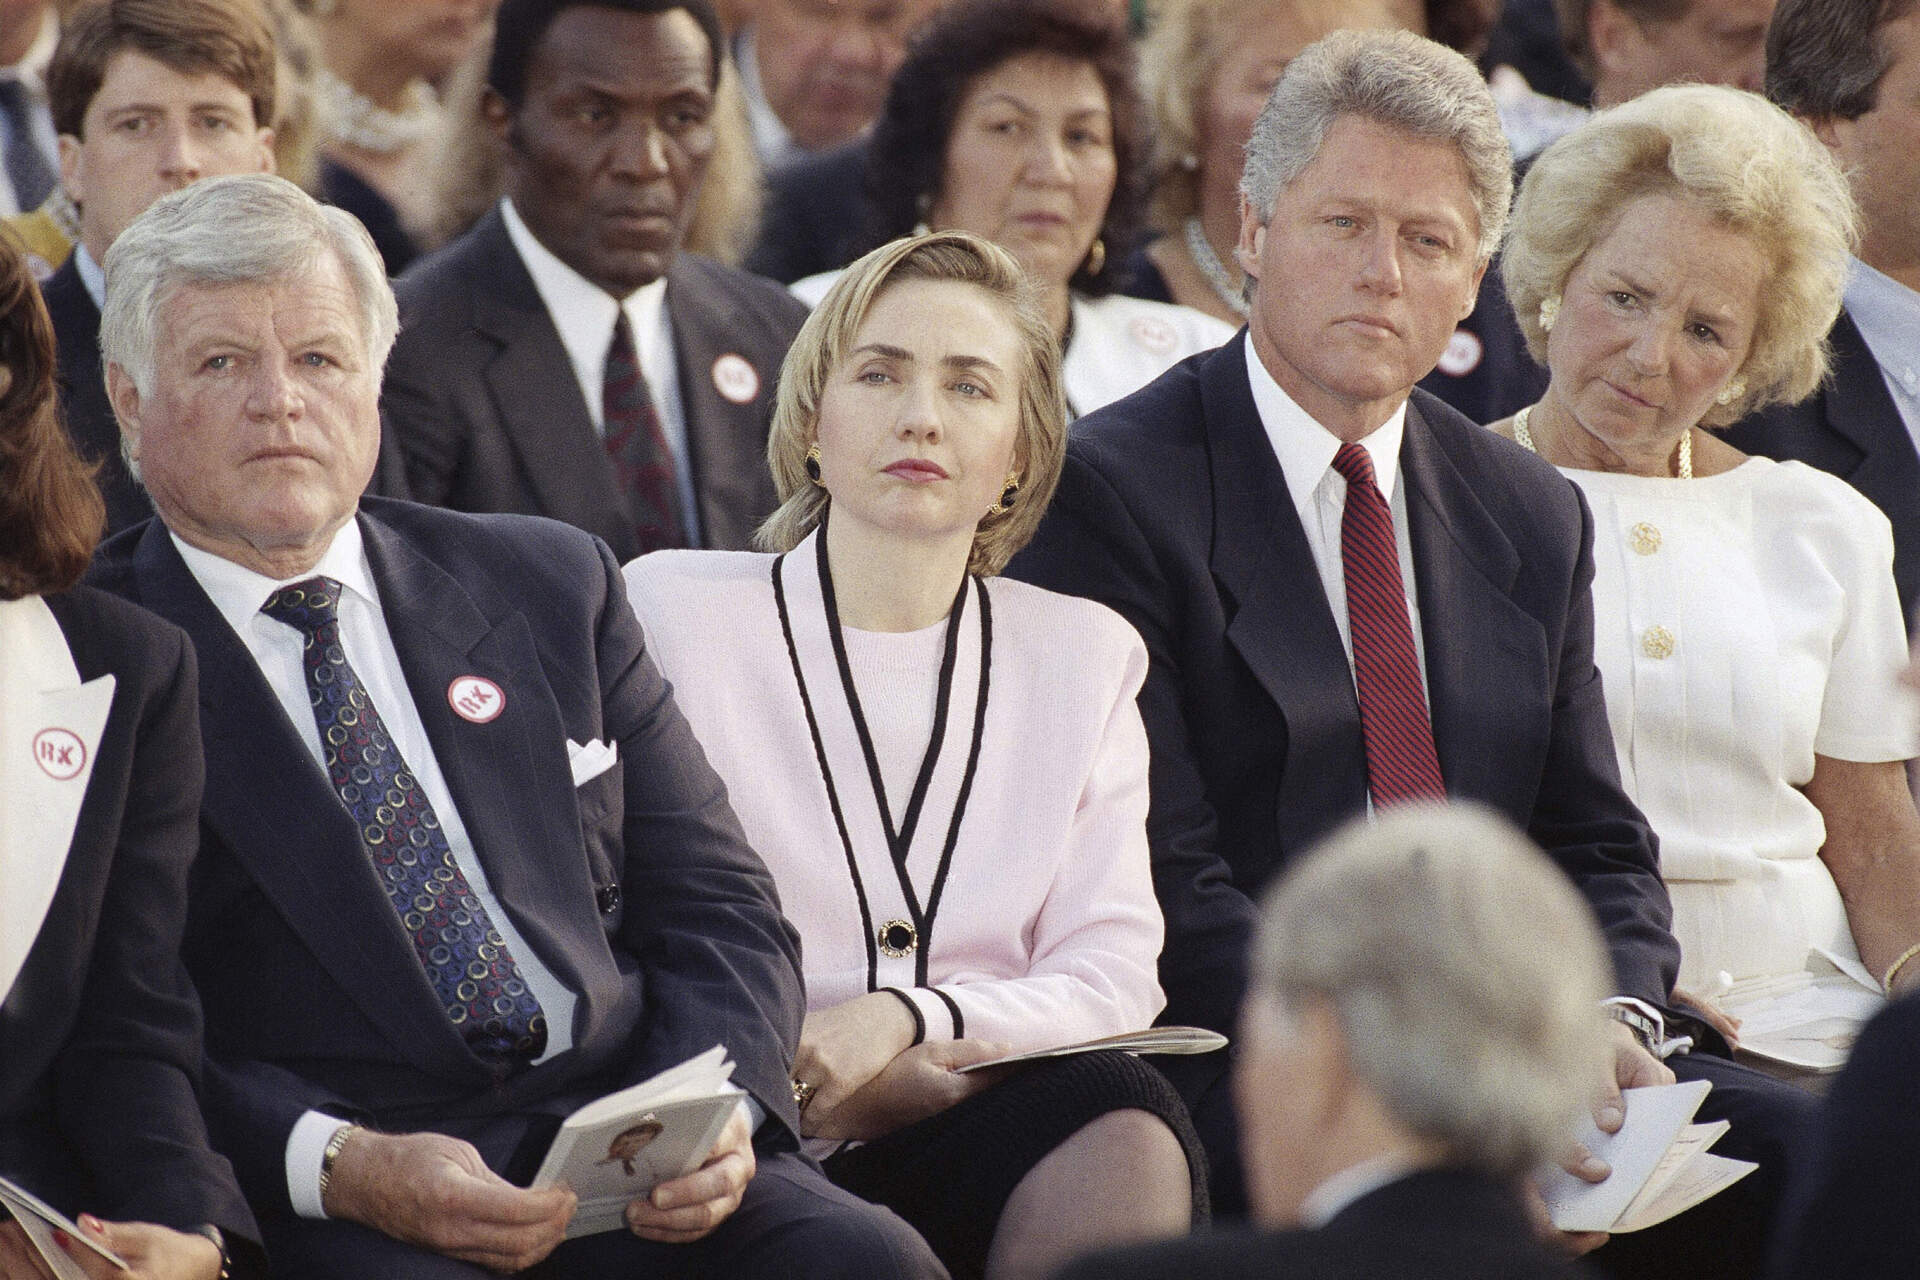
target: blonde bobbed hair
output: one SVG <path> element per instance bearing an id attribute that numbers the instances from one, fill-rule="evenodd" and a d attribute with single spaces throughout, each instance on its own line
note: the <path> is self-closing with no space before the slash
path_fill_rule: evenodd
<path id="1" fill-rule="evenodd" d="M 946 231 L 895 240 L 868 253 L 846 270 L 803 325 L 783 363 L 768 442 L 768 461 L 781 504 L 755 534 L 755 546 L 766 551 L 789 551 L 821 524 L 830 501 L 827 491 L 812 482 L 804 468 L 808 449 L 816 440 L 821 399 L 834 369 L 840 365 L 877 300 L 893 284 L 915 280 L 971 284 L 997 299 L 1018 335 L 1024 358 L 1019 374 L 1019 422 L 1013 467 L 1021 488 L 1011 509 L 983 517 L 973 541 L 968 570 L 980 575 L 996 575 L 1032 537 L 1058 483 L 1065 453 L 1067 408 L 1060 374 L 1058 342 L 1040 308 L 1037 292 L 1016 260 L 1004 249 L 969 232 Z"/>
<path id="2" fill-rule="evenodd" d="M 1720 86 L 1682 85 L 1659 88 L 1603 112 L 1541 153 L 1521 186 L 1501 264 L 1505 286 L 1532 356 L 1545 366 L 1548 336 L 1540 323 L 1541 302 L 1561 295 L 1573 271 L 1591 248 L 1611 233 L 1627 206 L 1643 196 L 1668 195 L 1687 200 L 1759 247 L 1772 268 L 1761 286 L 1752 344 L 1737 376 L 1746 392 L 1729 404 L 1712 406 L 1701 424 L 1724 427 L 1769 404 L 1802 400 L 1818 386 L 1828 367 L 1827 335 L 1839 312 L 1857 234 L 1855 209 L 1845 176 L 1808 128 L 1756 94 Z"/>

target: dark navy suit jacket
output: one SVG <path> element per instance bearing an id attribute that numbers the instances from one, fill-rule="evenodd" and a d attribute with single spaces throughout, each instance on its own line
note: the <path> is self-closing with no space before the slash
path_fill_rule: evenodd
<path id="1" fill-rule="evenodd" d="M 1593 1273 L 1536 1238 L 1515 1194 L 1482 1175 L 1456 1170 L 1431 1170 L 1411 1174 L 1358 1198 L 1318 1229 L 1264 1232 L 1241 1229 L 1094 1255 L 1069 1266 L 1056 1280 L 1316 1280 L 1570 1280 Z"/>
<path id="2" fill-rule="evenodd" d="M 177 628 L 98 591 L 81 588 L 46 597 L 83 682 L 111 673 L 117 683 L 57 889 L 23 967 L 0 1009 L 0 1171 L 65 1210 L 185 1228 L 211 1221 L 236 1238 L 259 1235 L 226 1160 L 211 1151 L 194 1092 L 201 1066 L 200 1013 L 180 958 L 202 774 L 194 654 Z"/>
<path id="3" fill-rule="evenodd" d="M 714 774 L 649 657 L 610 553 L 586 534 L 549 520 L 459 513 L 370 498 L 359 515 L 386 622 L 440 767 L 497 895 L 536 954 L 578 998 L 571 1051 L 500 1080 L 451 1026 L 372 870 L 352 819 L 290 723 L 251 656 L 198 585 L 157 520 L 107 544 L 95 566 L 99 584 L 153 608 L 188 631 L 201 657 L 207 782 L 185 954 L 206 1006 L 210 1126 L 261 1213 L 287 1213 L 284 1144 L 300 1114 L 313 1108 L 400 1131 L 431 1129 L 471 1140 L 495 1169 L 528 1175 L 560 1117 L 589 1099 L 724 1043 L 738 1066 L 734 1077 L 791 1131 L 796 1125 L 787 1070 L 803 1010 L 796 937 L 781 915 L 771 877 L 746 842 Z M 484 725 L 460 719 L 448 701 L 449 684 L 465 674 L 491 679 L 504 693 L 504 710 Z M 617 766 L 576 788 L 569 769 L 567 741 L 614 743 Z"/>
<path id="4" fill-rule="evenodd" d="M 1084 419 L 1076 427 L 1058 495 L 1034 542 L 1014 560 L 1013 575 L 1109 604 L 1140 629 L 1152 662 L 1140 702 L 1152 749 L 1151 847 L 1168 936 L 1160 967 L 1169 1021 L 1231 1030 L 1244 983 L 1254 897 L 1293 857 L 1366 806 L 1366 767 L 1353 676 L 1308 544 L 1249 391 L 1245 332 L 1222 348 L 1187 360 L 1138 393 Z M 1578 885 L 1595 911 L 1611 949 L 1618 991 L 1663 1006 L 1679 963 L 1652 833 L 1620 784 L 1593 649 L 1591 518 L 1575 487 L 1539 459 L 1417 391 L 1409 408 L 1402 458 L 1435 743 L 1449 795 L 1486 804 L 1527 829 Z"/>
<path id="5" fill-rule="evenodd" d="M 1796 405 L 1772 406 L 1729 428 L 1726 438 L 1743 451 L 1779 459 L 1799 460 L 1845 479 L 1883 510 L 1893 525 L 1895 544 L 1895 578 L 1904 615 L 1910 618 L 1920 593 L 1920 456 L 1886 385 L 1882 371 L 1853 320 L 1843 311 L 1829 335 L 1833 361 L 1828 381 L 1810 397 Z"/>

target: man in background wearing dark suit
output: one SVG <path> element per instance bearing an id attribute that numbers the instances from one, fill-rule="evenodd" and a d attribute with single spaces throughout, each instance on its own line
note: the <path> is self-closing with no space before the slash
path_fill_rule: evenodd
<path id="1" fill-rule="evenodd" d="M 1920 36 L 1920 10 L 1909 0 L 1782 0 L 1768 36 L 1766 88 L 1772 100 L 1808 123 L 1846 169 L 1863 218 L 1861 246 L 1841 315 L 1829 335 L 1834 361 L 1829 382 L 1801 404 L 1768 409 L 1729 429 L 1727 439 L 1745 452 L 1804 462 L 1846 479 L 1883 510 L 1894 526 L 1896 582 L 1904 612 L 1910 617 L 1920 594 L 1920 286 Z"/>
<path id="2" fill-rule="evenodd" d="M 404 328 L 389 367 L 382 408 L 405 453 L 412 497 L 461 510 L 535 513 L 562 519 L 605 539 L 621 561 L 666 545 L 740 549 L 776 502 L 764 454 L 771 397 L 782 358 L 807 309 L 775 284 L 680 250 L 714 143 L 714 95 L 723 45 L 707 0 L 506 0 L 499 13 L 484 109 L 505 153 L 508 197 L 466 235 L 411 269 L 398 285 Z"/>
<path id="3" fill-rule="evenodd" d="M 941 1274 L 923 1242 L 895 1216 L 837 1190 L 798 1152 L 790 1064 L 803 1010 L 795 937 L 711 770 L 651 660 L 606 546 L 556 521 L 456 513 L 361 495 L 377 455 L 379 370 L 398 320 L 379 256 L 363 227 L 278 178 L 219 178 L 162 198 L 123 234 L 108 257 L 103 339 L 111 399 L 159 517 L 101 548 L 93 580 L 185 628 L 201 658 L 207 785 L 183 952 L 206 1009 L 208 1127 L 254 1206 L 277 1277 L 471 1280 L 540 1263 L 555 1277 Z M 561 1242 L 575 1202 L 566 1188 L 524 1189 L 562 1118 L 584 1103 L 677 1064 L 724 1044 L 747 1095 L 701 1167 L 628 1204 L 623 1229 Z"/>
<path id="4" fill-rule="evenodd" d="M 275 104 L 275 44 L 265 18 L 250 0 L 111 0 L 76 12 L 63 29 L 47 75 L 65 189 L 79 210 L 81 241 L 42 289 L 57 335 L 62 416 L 81 454 L 100 465 L 98 479 L 107 504 L 109 533 L 148 518 L 153 509 L 121 460 L 119 431 L 105 392 L 99 348 L 100 310 L 104 290 L 101 265 L 115 237 L 157 197 L 204 177 L 273 171 L 271 122 Z"/>
<path id="5" fill-rule="evenodd" d="M 1450 797 L 1483 802 L 1528 831 L 1581 889 L 1601 924 L 1614 962 L 1615 1085 L 1671 1081 L 1660 1059 L 1678 955 L 1652 833 L 1620 785 L 1593 648 L 1591 518 L 1576 489 L 1550 467 L 1416 390 L 1472 301 L 1506 218 L 1511 189 L 1509 154 L 1487 86 L 1462 56 L 1408 33 L 1336 32 L 1291 63 L 1248 142 L 1239 260 L 1254 285 L 1248 329 L 1080 424 L 1048 519 L 1012 573 L 1110 604 L 1141 630 L 1152 664 L 1140 701 L 1152 748 L 1150 837 L 1168 936 L 1160 967 L 1169 1020 L 1230 1030 L 1243 990 L 1253 896 L 1301 850 L 1345 819 L 1405 800 Z M 1732 1117 L 1748 1152 L 1775 1163 L 1803 1100 L 1716 1056 L 1673 1058 L 1681 1072 L 1715 1079 L 1714 1106 L 1734 1111 L 1750 1085 L 1768 1110 Z M 1236 1167 L 1223 1061 L 1196 1059 L 1165 1065 L 1186 1093 L 1220 1181 Z M 1618 1099 L 1610 1093 L 1595 1105 L 1603 1129 L 1619 1127 Z"/>
<path id="6" fill-rule="evenodd" d="M 1605 953 L 1584 901 L 1559 872 L 1508 823 L 1473 807 L 1416 806 L 1348 825 L 1284 876 L 1262 903 L 1235 1070 L 1256 1231 L 1235 1230 L 1097 1255 L 1074 1265 L 1060 1280 L 1450 1280 L 1539 1280 L 1588 1274 L 1535 1234 L 1517 1193 L 1520 1184 L 1556 1157 L 1587 1097 L 1584 1083 L 1608 1053 L 1603 1021 L 1595 1006 L 1609 984 Z"/>

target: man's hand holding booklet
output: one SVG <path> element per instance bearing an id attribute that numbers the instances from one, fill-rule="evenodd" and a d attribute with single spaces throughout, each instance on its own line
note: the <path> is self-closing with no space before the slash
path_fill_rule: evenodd
<path id="1" fill-rule="evenodd" d="M 626 1205 L 645 1196 L 657 1185 L 695 1171 L 711 1153 L 729 1117 L 747 1095 L 730 1081 L 733 1068 L 722 1046 L 718 1046 L 649 1079 L 591 1102 L 573 1113 L 563 1123 L 530 1186 L 535 1190 L 566 1183 L 578 1197 L 578 1208 L 566 1232 L 568 1239 L 624 1227 Z"/>
<path id="2" fill-rule="evenodd" d="M 1606 1134 L 1590 1121 L 1580 1137 L 1589 1151 L 1612 1166 L 1610 1175 L 1598 1183 L 1589 1183 L 1558 1167 L 1542 1175 L 1541 1188 L 1554 1226 L 1562 1231 L 1625 1233 L 1656 1225 L 1710 1198 L 1752 1172 L 1756 1164 L 1709 1154 L 1708 1149 L 1729 1127 L 1727 1121 L 1695 1125 L 1691 1120 L 1711 1089 L 1707 1080 L 1624 1090 L 1625 1119 L 1617 1133 Z"/>

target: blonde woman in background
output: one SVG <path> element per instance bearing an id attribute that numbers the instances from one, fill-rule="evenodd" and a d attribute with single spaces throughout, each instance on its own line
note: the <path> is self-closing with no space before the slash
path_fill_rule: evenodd
<path id="1" fill-rule="evenodd" d="M 431 224 L 433 187 L 419 180 L 424 165 L 436 151 L 445 120 L 437 88 L 482 40 L 497 0 L 294 0 L 313 25 L 321 62 L 314 78 L 324 132 L 320 181 L 322 197 L 356 215 L 374 236 L 390 275 L 398 275 L 421 251 L 420 233 Z"/>

